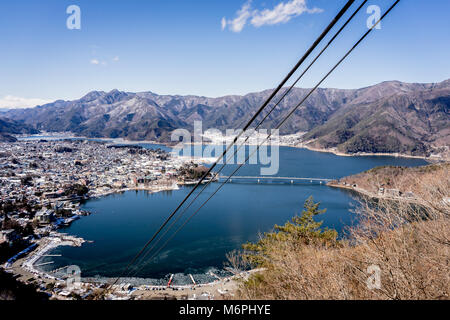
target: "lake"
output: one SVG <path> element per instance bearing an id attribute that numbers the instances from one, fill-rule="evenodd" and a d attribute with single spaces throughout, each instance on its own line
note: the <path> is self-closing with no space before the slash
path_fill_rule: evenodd
<path id="1" fill-rule="evenodd" d="M 233 183 L 225 185 L 222 189 L 158 254 L 154 259 L 141 264 L 128 275 L 146 283 L 162 283 L 172 274 L 176 274 L 175 283 L 188 282 L 186 274 L 193 274 L 199 282 L 212 280 L 207 274 L 211 269 L 220 274 L 224 262 L 226 253 L 240 248 L 243 243 L 257 240 L 260 233 L 270 231 L 275 224 L 283 224 L 302 211 L 304 201 L 310 196 L 321 203 L 321 208 L 326 208 L 327 212 L 319 216 L 317 220 L 323 220 L 323 226 L 336 229 L 342 235 L 346 227 L 355 221 L 352 211 L 357 203 L 356 196 L 351 191 L 336 189 L 308 181 L 298 184 L 281 184 Z M 69 227 L 61 231 L 92 241 L 80 247 L 58 247 L 51 253 L 63 255 L 59 257 L 45 257 L 42 261 L 55 261 L 52 265 L 43 267 L 53 269 L 69 265 L 77 265 L 81 268 L 83 278 L 95 277 L 100 278 L 117 277 L 192 187 L 183 187 L 176 191 L 151 194 L 143 191 L 132 191 L 90 200 L 83 204 L 82 209 L 93 212 L 92 216 L 84 217 L 76 221 Z M 280 147 L 280 168 L 277 176 L 320 178 L 337 178 L 357 173 L 382 165 L 409 166 L 417 166 L 426 164 L 425 160 L 376 156 L 344 157 L 301 149 Z M 212 183 L 183 217 L 187 217 L 218 187 L 220 183 Z M 255 165 L 246 165 L 236 175 L 259 176 L 259 167 Z M 231 173 L 235 166 L 228 164 L 223 173 Z M 156 145 L 142 145 L 148 148 L 161 147 Z M 181 219 L 177 226 L 184 221 Z"/>

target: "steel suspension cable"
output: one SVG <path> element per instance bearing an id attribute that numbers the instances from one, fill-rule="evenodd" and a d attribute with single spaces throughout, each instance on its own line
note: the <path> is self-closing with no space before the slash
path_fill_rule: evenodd
<path id="1" fill-rule="evenodd" d="M 256 132 L 268 117 L 282 101 L 291 91 L 294 87 L 303 77 L 306 73 L 322 55 L 351 21 L 352 21 L 355 16 L 367 2 L 369 0 L 364 0 L 361 4 L 347 20 L 312 61 L 308 66 L 285 92 L 277 102 L 258 124 L 254 129 Z M 144 261 L 148 255 L 158 244 L 167 234 L 205 190 L 219 175 L 220 173 L 225 167 L 229 160 L 233 159 L 234 157 L 241 149 L 246 143 L 249 140 L 250 136 L 247 136 L 244 142 L 238 146 L 231 157 L 225 160 L 221 167 L 215 172 L 213 178 L 209 179 L 207 183 L 203 187 L 171 224 L 165 231 L 147 251 L 140 260 L 137 264 L 138 265 Z M 135 274 L 139 273 L 144 267 L 146 264 L 133 273 Z"/>
<path id="2" fill-rule="evenodd" d="M 373 30 L 389 13 L 401 0 L 396 0 L 395 2 L 383 15 L 356 43 L 338 62 L 319 82 L 308 94 L 301 102 L 296 105 L 276 128 L 279 129 L 292 115 L 311 95 L 328 77 L 350 54 Z M 247 157 L 245 161 L 236 168 L 232 173 L 214 192 L 208 199 L 204 201 L 200 207 L 187 219 L 157 251 L 149 258 L 150 262 L 178 233 L 215 195 L 250 158 L 254 153 L 258 151 L 261 146 L 272 136 L 271 132 L 260 145 Z"/>
<path id="3" fill-rule="evenodd" d="M 285 77 L 275 90 L 274 90 L 270 96 L 248 122 L 240 133 L 235 137 L 233 141 L 202 177 L 194 187 L 169 216 L 154 234 L 147 242 L 141 250 L 137 253 L 124 270 L 111 285 L 110 288 L 117 283 L 121 276 L 127 272 L 132 264 L 138 259 L 159 234 L 188 199 L 209 175 L 212 171 L 242 135 L 250 126 L 253 122 L 261 113 L 270 102 L 283 87 L 286 83 L 297 70 L 336 24 L 355 1 L 356 0 L 348 0 L 344 6 L 307 51 L 297 63 Z"/>

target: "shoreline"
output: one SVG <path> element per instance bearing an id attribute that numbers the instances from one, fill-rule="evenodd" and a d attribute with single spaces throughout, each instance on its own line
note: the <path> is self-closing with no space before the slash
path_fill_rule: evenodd
<path id="1" fill-rule="evenodd" d="M 450 161 L 450 159 L 442 157 L 434 157 L 420 156 L 398 153 L 380 153 L 360 152 L 353 154 L 346 153 L 331 149 L 313 147 L 303 143 L 291 144 L 282 142 L 275 144 L 280 147 L 287 147 L 299 149 L 304 149 L 316 152 L 326 153 L 330 153 L 338 156 L 347 157 L 370 156 L 383 156 L 400 158 L 421 159 L 428 161 Z M 57 139 L 79 139 L 98 140 L 115 144 L 133 145 L 144 144 L 151 144 L 163 146 L 169 148 L 175 147 L 178 143 L 164 142 L 159 142 L 151 140 L 129 140 L 125 138 L 107 138 L 103 137 L 99 138 L 93 138 L 82 136 L 77 136 L 70 132 L 55 133 L 49 132 L 42 132 L 41 134 L 33 135 L 15 135 L 16 138 L 33 137 L 33 136 L 38 137 L 42 135 L 49 135 L 50 138 Z M 214 145 L 214 141 L 204 141 L 201 145 Z M 184 144 L 188 145 L 198 145 L 198 142 L 192 142 Z M 286 136 L 292 136 L 291 134 Z"/>
<path id="2" fill-rule="evenodd" d="M 24 256 L 20 257 L 14 261 L 9 266 L 6 264 L 2 267 L 5 272 L 9 272 L 16 276 L 18 280 L 24 283 L 35 282 L 40 283 L 41 291 L 46 291 L 41 288 L 51 284 L 55 284 L 65 280 L 52 275 L 51 272 L 47 272 L 40 269 L 35 265 L 40 259 L 44 257 L 52 250 L 60 246 L 80 246 L 84 243 L 89 241 L 62 233 L 55 232 L 50 236 L 44 237 L 32 243 L 36 245 L 36 249 Z"/>
<path id="3" fill-rule="evenodd" d="M 24 277 L 42 281 L 47 284 L 50 282 L 60 282 L 65 280 L 52 275 L 55 271 L 59 271 L 69 267 L 67 266 L 49 272 L 39 268 L 36 263 L 47 254 L 54 249 L 61 246 L 80 246 L 90 241 L 85 240 L 82 238 L 55 231 L 50 235 L 37 240 L 32 243 L 37 245 L 36 249 L 21 257 L 19 257 L 9 265 L 6 262 L 2 267 L 5 271 L 9 271 L 20 278 Z M 99 193 L 94 194 L 87 199 L 74 201 L 80 203 L 83 201 L 98 199 L 112 195 L 130 191 L 147 191 L 153 194 L 166 191 L 175 191 L 180 189 L 180 186 L 184 186 L 185 184 L 176 183 L 170 186 L 156 186 L 146 187 L 126 188 Z M 224 281 L 230 281 L 233 277 L 223 277 L 220 281 L 216 280 L 211 282 L 193 285 L 173 285 L 169 288 L 179 288 L 188 289 L 194 287 L 200 287 L 215 286 Z M 148 289 L 163 287 L 160 285 L 139 285 L 138 287 L 145 287 Z M 81 281 L 83 284 L 94 285 L 99 282 L 94 281 Z M 159 280 L 151 278 L 142 278 L 142 280 Z M 106 280 L 106 281 L 116 279 L 113 277 Z M 32 279 L 28 279 L 23 282 L 28 282 Z"/>
<path id="4" fill-rule="evenodd" d="M 420 202 L 418 199 L 414 198 L 407 198 L 398 196 L 398 197 L 379 195 L 380 194 L 375 194 L 364 189 L 356 187 L 346 185 L 342 185 L 337 182 L 330 182 L 325 185 L 332 188 L 341 189 L 342 189 L 354 192 L 359 196 L 367 197 L 368 198 L 378 200 L 399 201 L 403 201 L 408 203 L 410 204 L 414 204 L 423 205 L 423 202 Z"/>
<path id="5" fill-rule="evenodd" d="M 261 271 L 260 269 L 250 269 L 252 270 L 241 271 L 228 276 L 219 276 L 211 271 L 204 274 L 217 279 L 202 283 L 193 282 L 192 284 L 130 284 L 135 280 L 162 280 L 164 279 L 144 278 L 119 278 L 120 281 L 112 287 L 108 299 L 114 299 L 126 297 L 140 300 L 172 298 L 188 300 L 196 300 L 199 296 L 207 297 L 208 300 L 221 299 L 232 296 L 238 284 L 238 280 L 248 278 L 251 274 Z M 36 264 L 41 258 L 45 257 L 54 249 L 61 246 L 80 246 L 89 241 L 62 233 L 54 232 L 51 237 L 46 237 L 33 242 L 38 246 L 31 253 L 16 260 L 9 266 L 1 267 L 7 272 L 14 274 L 18 280 L 25 283 L 34 282 L 39 282 L 40 290 L 49 293 L 53 299 L 62 300 L 67 299 L 67 295 L 61 293 L 69 291 L 65 290 L 56 292 L 49 288 L 57 287 L 64 283 L 67 283 L 68 278 L 57 274 L 70 266 L 65 266 L 49 271 L 45 271 L 39 268 Z M 110 283 L 116 279 L 115 277 L 102 277 L 97 279 L 90 277 L 80 277 L 80 282 L 77 289 L 83 289 L 89 291 L 102 288 L 106 284 Z M 193 281 L 192 274 L 182 274 L 190 277 Z M 123 289 L 129 286 L 134 289 Z M 189 293 L 194 294 L 189 298 Z"/>
<path id="6" fill-rule="evenodd" d="M 352 191 L 357 193 L 360 195 L 365 196 L 370 198 L 379 199 L 384 198 L 377 195 L 373 194 L 368 191 L 364 189 L 359 188 L 355 188 L 351 186 L 343 185 L 341 185 L 337 182 L 329 182 L 325 185 L 332 188 L 342 189 Z"/>
<path id="7" fill-rule="evenodd" d="M 312 151 L 326 153 L 330 153 L 334 154 L 338 156 L 346 157 L 371 156 L 383 156 L 401 158 L 418 159 L 422 159 L 428 161 L 436 161 L 440 159 L 434 159 L 430 157 L 422 156 L 417 156 L 405 154 L 397 153 L 373 153 L 361 152 L 354 154 L 350 154 L 331 149 L 327 149 L 317 148 L 302 144 L 302 145 L 293 146 L 293 147 L 298 148 L 303 148 Z"/>
<path id="8" fill-rule="evenodd" d="M 172 186 L 168 187 L 160 187 L 156 186 L 150 187 L 143 187 L 125 188 L 114 190 L 113 190 L 106 192 L 95 193 L 87 199 L 84 201 L 88 200 L 97 199 L 103 197 L 109 196 L 110 195 L 117 194 L 130 191 L 146 191 L 151 193 L 155 193 L 167 191 L 175 191 L 180 189 L 178 182 L 176 185 L 177 187 Z"/>
<path id="9" fill-rule="evenodd" d="M 79 247 L 88 241 L 82 238 L 77 237 L 68 235 L 63 233 L 55 232 L 52 236 L 43 238 L 38 241 L 38 247 L 36 251 L 33 251 L 32 255 L 28 257 L 24 257 L 25 261 L 20 267 L 34 274 L 44 275 L 47 278 L 56 279 L 56 277 L 51 276 L 49 273 L 39 269 L 35 265 L 38 261 L 40 259 L 46 256 L 47 253 L 56 248 L 62 246 L 70 246 Z M 43 244 L 39 242 L 45 242 Z"/>
<path id="10" fill-rule="evenodd" d="M 405 154 L 397 153 L 374 153 L 360 152 L 355 154 L 351 154 L 340 152 L 336 150 L 315 148 L 307 145 L 302 144 L 298 144 L 294 145 L 284 143 L 280 143 L 276 145 L 279 147 L 285 147 L 297 149 L 303 149 L 316 152 L 325 153 L 329 153 L 333 154 L 337 156 L 346 157 L 383 157 L 381 156 L 399 158 L 416 159 L 420 159 L 425 160 L 429 162 L 434 161 L 450 161 L 450 159 L 440 158 L 435 158 L 423 156 L 417 156 Z M 203 142 L 202 145 L 214 145 L 214 143 L 208 142 Z M 191 145 L 193 146 L 201 144 L 199 143 L 186 143 L 186 145 Z M 133 141 L 133 144 L 138 144 L 141 142 Z M 172 147 L 167 144 L 161 144 L 167 147 Z M 159 143 L 153 142 L 153 144 L 162 145 Z M 248 145 L 254 146 L 252 143 Z"/>

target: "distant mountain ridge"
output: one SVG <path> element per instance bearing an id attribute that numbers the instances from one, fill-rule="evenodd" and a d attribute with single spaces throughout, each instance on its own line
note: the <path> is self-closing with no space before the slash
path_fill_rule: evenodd
<path id="1" fill-rule="evenodd" d="M 397 152 L 421 155 L 428 153 L 432 147 L 449 146 L 450 128 L 450 80 L 434 84 L 406 83 L 391 81 L 360 89 L 319 89 L 313 93 L 303 106 L 297 110 L 281 129 L 281 134 L 291 134 L 306 131 L 305 142 L 312 146 L 322 148 L 334 148 L 340 151 L 350 153 L 361 152 Z M 202 120 L 204 129 L 215 128 L 222 130 L 233 128 L 242 128 L 273 90 L 267 90 L 242 96 L 233 95 L 216 98 L 195 96 L 161 95 L 150 92 L 135 93 L 113 90 L 109 92 L 92 91 L 80 99 L 71 101 L 59 100 L 49 104 L 30 109 L 12 110 L 1 115 L 39 130 L 54 131 L 70 131 L 82 136 L 95 137 L 125 138 L 131 140 L 153 140 L 163 142 L 170 142 L 170 132 L 181 127 L 192 131 L 194 121 Z M 272 128 L 308 93 L 310 89 L 294 88 L 275 111 L 269 116 L 263 127 Z"/>
<path id="2" fill-rule="evenodd" d="M 40 132 L 29 125 L 12 120 L 0 117 L 0 142 L 15 142 L 17 139 L 12 135 L 21 134 L 36 134 Z"/>
<path id="3" fill-rule="evenodd" d="M 415 155 L 424 155 L 433 150 L 450 146 L 450 82 L 446 81 L 435 85 L 413 85 L 405 88 L 405 84 L 398 82 L 390 82 L 379 88 L 374 87 L 369 90 L 376 90 L 381 89 L 379 98 L 372 101 L 356 100 L 352 103 L 342 107 L 329 118 L 326 123 L 311 130 L 304 137 L 310 145 L 322 148 L 335 148 L 339 151 L 346 153 L 366 152 L 373 153 L 399 153 Z"/>

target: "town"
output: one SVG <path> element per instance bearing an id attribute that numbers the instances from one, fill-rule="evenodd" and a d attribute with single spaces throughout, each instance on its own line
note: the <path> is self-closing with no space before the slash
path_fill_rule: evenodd
<path id="1" fill-rule="evenodd" d="M 59 228 L 70 225 L 74 221 L 91 213 L 81 210 L 81 201 L 127 190 L 143 190 L 154 192 L 179 189 L 179 185 L 196 183 L 208 169 L 201 165 L 202 159 L 193 160 L 183 157 L 178 157 L 160 149 L 151 150 L 139 146 L 110 144 L 100 141 L 70 139 L 49 141 L 42 139 L 0 144 L 0 260 L 6 271 L 31 278 L 24 282 L 35 282 L 52 297 L 55 292 L 55 281 L 60 280 L 36 270 L 34 264 L 48 251 L 58 245 L 80 246 L 86 241 L 57 232 Z M 92 292 L 90 284 L 86 284 L 87 289 L 81 291 Z"/>

